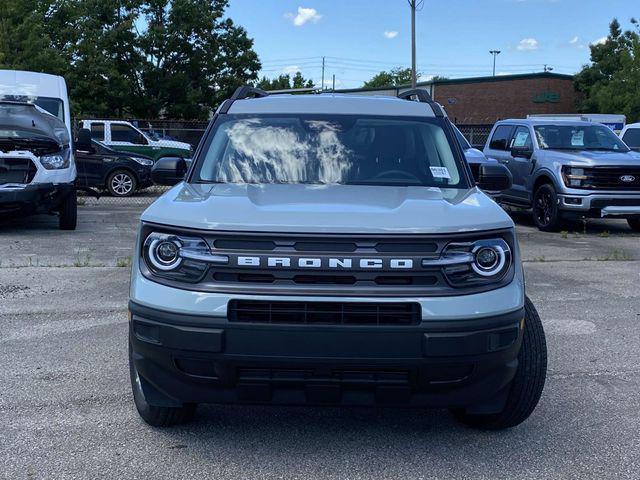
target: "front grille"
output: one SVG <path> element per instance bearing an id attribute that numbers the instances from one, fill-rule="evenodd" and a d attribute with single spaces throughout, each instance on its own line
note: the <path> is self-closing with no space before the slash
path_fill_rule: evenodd
<path id="1" fill-rule="evenodd" d="M 192 290 L 230 294 L 281 295 L 348 297 L 415 297 L 453 295 L 461 295 L 496 289 L 511 282 L 513 271 L 499 283 L 483 285 L 476 284 L 463 287 L 451 285 L 441 266 L 423 266 L 423 259 L 438 259 L 450 242 L 460 243 L 498 237 L 504 238 L 513 248 L 515 240 L 510 229 L 478 233 L 474 232 L 442 235 L 434 234 L 329 234 L 305 233 L 297 234 L 259 232 L 252 233 L 191 230 L 181 230 L 176 233 L 201 237 L 209 246 L 212 254 L 228 257 L 228 263 L 211 265 L 199 281 L 188 285 Z M 173 232 L 172 228 L 144 224 L 143 237 L 151 231 Z M 178 288 L 181 282 L 154 276 L 153 280 Z M 142 261 L 141 266 L 144 276 L 153 277 Z"/>
<path id="2" fill-rule="evenodd" d="M 2 157 L 0 160 L 0 184 L 7 184 L 11 183 L 22 184 L 27 184 L 32 181 L 37 171 L 37 169 L 33 163 L 29 158 L 24 158 Z"/>
<path id="3" fill-rule="evenodd" d="M 417 303 L 358 303 L 336 302 L 300 302 L 274 301 L 233 300 L 229 302 L 227 315 L 230 322 L 249 323 L 291 324 L 356 325 L 417 325 L 421 320 L 421 306 Z"/>
<path id="4" fill-rule="evenodd" d="M 591 189 L 612 190 L 640 190 L 640 167 L 628 166 L 616 166 L 608 167 L 593 167 L 584 169 L 584 174 L 587 178 L 583 182 L 583 188 Z M 633 177 L 633 181 L 622 181 L 623 176 Z"/>

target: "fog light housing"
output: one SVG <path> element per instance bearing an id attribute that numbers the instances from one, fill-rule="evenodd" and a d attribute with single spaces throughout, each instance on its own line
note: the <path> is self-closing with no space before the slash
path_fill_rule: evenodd
<path id="1" fill-rule="evenodd" d="M 564 199 L 564 203 L 567 205 L 582 205 L 582 198 L 576 197 L 565 197 Z"/>

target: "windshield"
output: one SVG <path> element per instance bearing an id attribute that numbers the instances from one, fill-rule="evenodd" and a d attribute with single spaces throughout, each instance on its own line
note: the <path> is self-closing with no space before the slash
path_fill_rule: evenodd
<path id="1" fill-rule="evenodd" d="M 0 100 L 25 102 L 34 104 L 51 114 L 55 116 L 60 120 L 64 122 L 64 105 L 61 99 L 48 97 L 44 97 L 21 95 L 0 94 Z"/>
<path id="2" fill-rule="evenodd" d="M 539 145 L 541 149 L 564 150 L 600 150 L 625 152 L 629 151 L 628 147 L 606 126 L 594 124 L 595 125 L 543 125 L 535 126 L 534 128 Z"/>
<path id="3" fill-rule="evenodd" d="M 425 186 L 467 188 L 442 125 L 442 120 L 431 118 L 407 118 L 342 115 L 335 116 L 293 115 L 225 115 L 219 117 L 212 135 L 205 145 L 193 178 L 197 182 L 244 183 L 266 184 L 281 183 L 328 184 Z"/>

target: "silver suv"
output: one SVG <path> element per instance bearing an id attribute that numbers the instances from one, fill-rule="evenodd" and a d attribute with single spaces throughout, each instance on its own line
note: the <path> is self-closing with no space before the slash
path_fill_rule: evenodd
<path id="1" fill-rule="evenodd" d="M 130 295 L 130 370 L 134 400 L 141 417 L 151 425 L 164 426 L 190 419 L 198 403 L 239 403 L 385 405 L 450 408 L 465 423 L 485 428 L 503 428 L 517 425 L 530 415 L 540 398 L 546 375 L 546 345 L 540 318 L 525 294 L 523 272 L 513 222 L 479 187 L 493 192 L 511 186 L 507 168 L 497 163 L 479 166 L 477 188 L 451 125 L 440 106 L 421 89 L 403 93 L 401 98 L 336 95 L 270 95 L 244 86 L 218 108 L 188 170 L 181 158 L 160 159 L 153 168 L 154 182 L 174 186 L 143 213 L 132 271 Z"/>
<path id="2" fill-rule="evenodd" d="M 640 153 L 631 151 L 607 126 L 590 122 L 545 120 L 521 120 L 513 119 L 500 121 L 495 124 L 484 148 L 485 156 L 496 159 L 507 166 L 513 177 L 513 186 L 500 195 L 501 203 L 532 209 L 533 219 L 538 228 L 545 231 L 558 230 L 564 218 L 614 217 L 626 218 L 632 230 L 640 231 Z"/>

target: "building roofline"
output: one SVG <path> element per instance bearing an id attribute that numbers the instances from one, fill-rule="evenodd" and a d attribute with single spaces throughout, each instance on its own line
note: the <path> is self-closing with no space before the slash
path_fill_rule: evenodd
<path id="1" fill-rule="evenodd" d="M 550 79 L 573 80 L 574 75 L 561 74 L 550 72 L 540 72 L 536 73 L 532 73 L 505 75 L 474 77 L 450 79 L 438 79 L 433 81 L 417 82 L 416 87 L 424 87 L 432 85 L 467 84 L 472 83 L 498 82 L 518 80 L 535 79 L 545 78 Z M 381 87 L 366 87 L 346 89 L 335 89 L 336 93 L 344 93 L 368 91 L 383 91 L 405 89 L 411 88 L 411 84 L 404 84 L 402 85 L 392 85 Z"/>

